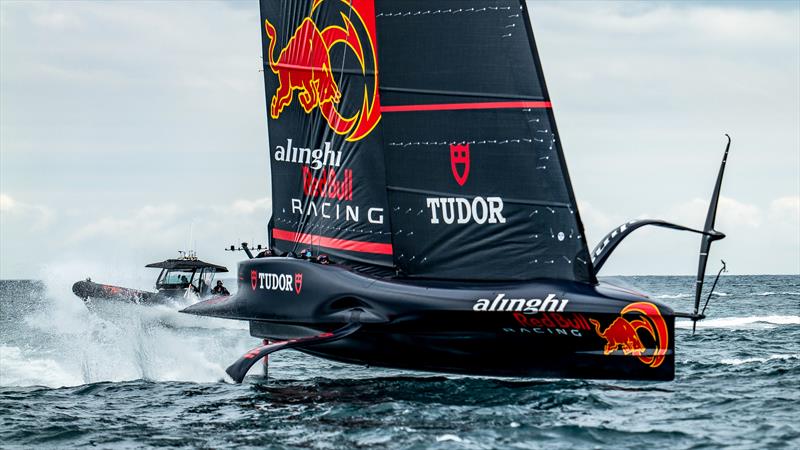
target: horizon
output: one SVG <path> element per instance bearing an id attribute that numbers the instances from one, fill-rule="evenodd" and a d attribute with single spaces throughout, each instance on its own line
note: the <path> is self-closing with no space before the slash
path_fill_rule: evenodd
<path id="1" fill-rule="evenodd" d="M 625 278 L 648 277 L 652 278 L 665 277 L 682 277 L 693 278 L 697 275 L 691 274 L 674 274 L 670 275 L 666 274 L 660 274 L 656 275 L 648 274 L 642 275 L 602 275 L 598 276 L 598 280 L 601 281 L 608 278 Z M 726 272 L 721 274 L 720 277 L 800 277 L 800 274 L 794 274 L 790 273 L 784 274 L 731 274 Z M 46 283 L 46 280 L 33 278 L 0 278 L 0 281 L 33 281 Z M 227 277 L 222 276 L 218 277 L 214 279 L 236 280 L 236 276 Z M 709 271 L 706 275 L 706 279 L 716 276 L 716 274 Z"/>

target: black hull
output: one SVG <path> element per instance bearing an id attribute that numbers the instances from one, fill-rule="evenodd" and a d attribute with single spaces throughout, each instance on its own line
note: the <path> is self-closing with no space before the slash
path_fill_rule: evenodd
<path id="1" fill-rule="evenodd" d="M 338 361 L 362 365 L 475 375 L 560 378 L 670 380 L 674 379 L 674 313 L 668 307 L 653 303 L 645 296 L 609 286 L 547 280 L 500 283 L 475 283 L 388 279 L 376 278 L 338 266 L 323 265 L 293 258 L 259 258 L 240 263 L 238 295 L 201 302 L 186 309 L 186 313 L 250 321 L 251 335 L 271 340 L 285 340 L 333 330 L 355 319 L 364 326 L 355 333 L 338 341 L 300 348 L 306 353 Z"/>
<path id="2" fill-rule="evenodd" d="M 162 292 L 152 292 L 96 283 L 89 281 L 80 281 L 73 284 L 72 289 L 74 294 L 88 303 L 95 300 L 122 302 L 140 304 L 163 304 L 176 296 L 167 295 Z"/>

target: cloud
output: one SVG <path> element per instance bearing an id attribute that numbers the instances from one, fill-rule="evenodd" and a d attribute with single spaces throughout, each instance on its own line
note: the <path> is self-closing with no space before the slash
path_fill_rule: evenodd
<path id="1" fill-rule="evenodd" d="M 91 239 L 112 237 L 123 242 L 141 242 L 146 241 L 150 243 L 157 241 L 174 246 L 176 242 L 181 243 L 189 234 L 198 233 L 196 237 L 210 233 L 236 233 L 242 224 L 258 224 L 253 228 L 261 228 L 261 224 L 265 223 L 270 210 L 271 199 L 265 197 L 258 199 L 239 199 L 224 205 L 179 206 L 175 204 L 147 205 L 124 217 L 106 216 L 97 218 L 73 231 L 69 241 L 76 243 Z"/>
<path id="2" fill-rule="evenodd" d="M 174 233 L 168 229 L 174 223 L 180 211 L 178 206 L 170 204 L 156 206 L 146 205 L 128 217 L 103 217 L 91 222 L 72 233 L 69 239 L 72 243 L 102 237 L 112 237 L 119 238 L 123 242 L 132 240 L 137 241 L 143 238 L 151 240 L 160 240 Z"/>
<path id="3" fill-rule="evenodd" d="M 751 228 L 757 228 L 761 225 L 763 217 L 762 209 L 755 205 L 742 202 L 725 196 L 720 196 L 717 214 L 717 228 L 729 225 Z M 707 200 L 696 198 L 665 210 L 665 220 L 675 221 L 685 225 L 700 228 L 704 224 L 709 205 Z"/>
<path id="4" fill-rule="evenodd" d="M 0 193 L 0 212 L 5 212 L 10 211 L 14 208 L 16 204 L 15 200 L 11 197 L 5 194 Z"/>
<path id="5" fill-rule="evenodd" d="M 230 212 L 236 214 L 251 214 L 257 211 L 267 213 L 271 208 L 271 199 L 266 197 L 254 200 L 244 200 L 242 199 L 234 201 L 232 205 L 225 208 Z"/>
<path id="6" fill-rule="evenodd" d="M 704 6 L 687 7 L 682 4 L 613 2 L 595 2 L 575 1 L 570 2 L 531 2 L 534 18 L 540 12 L 566 22 L 580 25 L 580 29 L 601 32 L 607 35 L 628 37 L 633 36 L 663 34 L 675 35 L 680 41 L 687 41 L 698 35 L 730 45 L 756 45 L 793 44 L 792 40 L 797 36 L 796 24 L 797 12 L 773 9 L 766 5 L 761 8 L 738 8 L 732 5 Z"/>
<path id="7" fill-rule="evenodd" d="M 5 193 L 0 193 L 0 215 L 3 225 L 12 227 L 16 225 L 19 225 L 33 231 L 40 231 L 46 229 L 52 222 L 55 214 L 51 209 L 41 205 L 31 204 L 20 201 Z"/>
<path id="8" fill-rule="evenodd" d="M 800 203 L 799 196 L 783 196 L 758 205 L 723 196 L 719 204 L 715 228 L 726 234 L 727 238 L 714 246 L 712 259 L 721 258 L 727 261 L 735 273 L 797 273 L 800 269 Z M 692 267 L 691 260 L 696 254 L 697 236 L 654 228 L 643 228 L 627 239 L 603 270 L 603 275 L 669 274 L 688 273 Z M 627 218 L 658 218 L 701 230 L 704 223 L 709 201 L 696 198 L 647 212 L 642 212 Z M 611 219 L 612 215 L 584 202 L 579 209 L 588 234 L 593 239 L 597 239 L 611 229 L 610 223 L 617 225 L 623 221 Z M 590 246 L 597 241 L 589 240 Z"/>
<path id="9" fill-rule="evenodd" d="M 791 224 L 800 229 L 800 196 L 786 196 L 774 200 L 770 203 L 769 210 L 769 219 L 781 223 Z"/>
<path id="10" fill-rule="evenodd" d="M 82 28 L 83 22 L 80 17 L 65 10 L 55 11 L 43 8 L 32 14 L 31 21 L 40 27 L 45 29 L 44 32 L 55 30 L 61 31 L 66 30 L 73 30 Z"/>

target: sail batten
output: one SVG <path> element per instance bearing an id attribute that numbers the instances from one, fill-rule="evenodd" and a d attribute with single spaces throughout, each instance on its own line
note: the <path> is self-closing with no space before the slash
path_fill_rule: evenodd
<path id="1" fill-rule="evenodd" d="M 491 98 L 513 100 L 544 101 L 544 97 L 540 96 L 534 96 L 526 95 L 491 92 L 470 92 L 446 90 L 429 90 L 417 88 L 407 88 L 382 85 L 379 92 L 386 93 L 396 92 L 434 95 L 439 96 L 485 98 Z"/>

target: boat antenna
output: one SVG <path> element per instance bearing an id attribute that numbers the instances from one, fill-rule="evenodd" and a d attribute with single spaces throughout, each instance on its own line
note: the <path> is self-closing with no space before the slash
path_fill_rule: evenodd
<path id="1" fill-rule="evenodd" d="M 187 243 L 187 253 L 190 253 L 192 248 L 193 235 L 194 221 L 195 223 L 194 218 L 190 223 L 190 230 L 189 239 Z"/>
<path id="2" fill-rule="evenodd" d="M 729 135 L 725 134 L 727 141 L 726 147 L 719 170 L 717 178 L 708 210 L 703 230 L 704 233 L 701 237 L 696 284 L 694 309 L 692 317 L 693 322 L 693 334 L 696 329 L 697 321 L 706 317 L 700 311 L 700 303 L 702 294 L 705 272 L 707 264 L 709 251 L 712 243 L 717 240 L 723 239 L 726 235 L 714 229 L 722 182 L 727 159 L 731 143 L 731 139 Z M 716 279 L 709 295 L 709 299 L 713 290 L 716 286 L 717 281 Z M 717 277 L 725 270 L 725 265 L 723 261 L 723 267 Z"/>
<path id="3" fill-rule="evenodd" d="M 253 259 L 255 257 L 252 252 L 253 248 L 254 249 L 260 252 L 266 248 L 261 244 L 254 244 L 252 248 L 247 242 L 242 242 L 238 247 L 235 245 L 231 245 L 223 250 L 226 251 L 244 251 L 246 255 L 247 255 L 249 259 Z M 270 247 L 266 247 L 267 249 Z"/>

